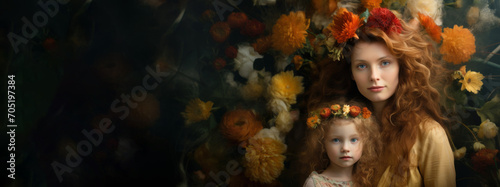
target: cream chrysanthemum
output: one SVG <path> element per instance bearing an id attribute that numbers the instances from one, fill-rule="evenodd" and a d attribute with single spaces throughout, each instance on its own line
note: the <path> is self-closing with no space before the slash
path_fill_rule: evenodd
<path id="1" fill-rule="evenodd" d="M 486 148 L 485 145 L 479 142 L 475 142 L 473 145 L 474 150 L 477 151 L 482 150 L 480 149 L 485 149 Z"/>
<path id="2" fill-rule="evenodd" d="M 481 73 L 472 71 L 469 70 L 464 76 L 464 79 L 458 81 L 463 84 L 462 85 L 461 89 L 462 91 L 465 89 L 470 92 L 477 94 L 480 89 L 481 91 L 481 88 L 483 84 L 482 80 L 484 77 Z"/>
<path id="3" fill-rule="evenodd" d="M 305 14 L 302 10 L 297 12 L 290 12 L 289 15 L 283 15 L 279 18 L 275 24 L 272 29 L 271 39 L 273 48 L 280 51 L 286 55 L 290 55 L 298 49 L 302 48 L 306 42 L 307 30 L 309 26 L 309 19 L 306 19 Z"/>
<path id="4" fill-rule="evenodd" d="M 412 1 L 407 1 L 406 7 L 411 15 L 411 17 L 418 17 L 418 12 L 422 13 L 431 17 L 437 25 L 442 25 L 442 11 L 443 1 L 441 0 L 410 0 Z"/>
<path id="5" fill-rule="evenodd" d="M 204 102 L 198 98 L 194 98 L 196 99 L 191 100 L 186 107 L 185 111 L 181 113 L 185 120 L 186 125 L 187 125 L 201 121 L 208 119 L 210 117 L 212 108 L 214 103 L 210 101 Z"/>
<path id="6" fill-rule="evenodd" d="M 478 135 L 479 138 L 492 138 L 496 136 L 498 132 L 498 128 L 495 123 L 492 122 L 488 119 L 486 120 L 480 124 Z"/>
<path id="7" fill-rule="evenodd" d="M 269 91 L 273 98 L 282 99 L 290 104 L 295 104 L 296 102 L 296 98 L 297 94 L 301 94 L 304 90 L 304 88 L 302 84 L 302 81 L 303 77 L 299 76 L 294 76 L 293 71 L 285 71 L 287 72 L 282 72 L 272 77 L 271 82 L 269 89 Z"/>
<path id="8" fill-rule="evenodd" d="M 268 184 L 273 182 L 281 173 L 284 168 L 284 161 L 286 157 L 282 154 L 286 151 L 286 146 L 282 143 L 278 141 L 271 138 L 251 138 L 247 147 L 244 162 L 245 172 L 245 176 L 249 178 L 252 181 Z"/>
<path id="9" fill-rule="evenodd" d="M 464 157 L 467 149 L 465 148 L 467 147 L 462 147 L 459 149 L 454 151 L 454 157 L 457 161 L 458 160 Z"/>
<path id="10" fill-rule="evenodd" d="M 283 111 L 279 113 L 276 118 L 276 127 L 280 132 L 284 133 L 288 133 L 293 127 L 293 120 L 291 115 L 290 112 L 286 111 Z"/>

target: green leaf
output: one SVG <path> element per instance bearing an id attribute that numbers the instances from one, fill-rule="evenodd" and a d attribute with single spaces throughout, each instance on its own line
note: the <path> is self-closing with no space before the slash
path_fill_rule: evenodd
<path id="1" fill-rule="evenodd" d="M 208 118 L 209 125 L 209 129 L 211 130 L 217 127 L 217 123 L 215 119 L 214 115 L 210 115 L 209 120 Z"/>
<path id="2" fill-rule="evenodd" d="M 479 109 L 477 109 L 477 113 L 480 117 L 482 122 L 488 119 L 494 123 L 496 124 L 500 124 L 500 96 L 497 94 L 493 99 L 487 102 Z"/>

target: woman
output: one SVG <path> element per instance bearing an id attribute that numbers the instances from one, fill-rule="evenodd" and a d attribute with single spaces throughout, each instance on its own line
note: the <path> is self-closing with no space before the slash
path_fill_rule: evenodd
<path id="1" fill-rule="evenodd" d="M 455 174 L 453 154 L 443 124 L 444 120 L 440 111 L 438 85 L 443 76 L 449 75 L 434 57 L 434 49 L 431 43 L 415 29 L 400 20 L 385 22 L 378 20 L 376 16 L 379 9 L 374 9 L 371 13 L 366 24 L 357 29 L 357 39 L 353 38 L 344 43 L 344 58 L 337 62 L 323 62 L 319 65 L 321 70 L 316 84 L 312 86 L 309 95 L 308 106 L 313 106 L 322 100 L 341 95 L 354 98 L 359 97 L 368 101 L 380 125 L 383 149 L 377 176 L 378 186 L 455 186 Z M 392 13 L 384 11 L 385 17 Z M 391 23 L 391 25 L 384 25 L 379 23 Z"/>

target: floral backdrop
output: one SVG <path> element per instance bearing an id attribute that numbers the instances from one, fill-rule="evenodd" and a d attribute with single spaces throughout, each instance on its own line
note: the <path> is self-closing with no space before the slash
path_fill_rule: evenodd
<path id="1" fill-rule="evenodd" d="M 452 72 L 449 76 L 452 81 L 443 88 L 441 102 L 445 116 L 451 120 L 449 135 L 456 162 L 457 186 L 500 185 L 499 149 L 500 99 L 498 92 L 500 85 L 500 12 L 500 1 L 494 0 L 313 0 L 309 1 L 275 0 L 100 0 L 48 1 L 44 4 L 34 0 L 2 2 L 0 26 L 0 59 L 3 69 L 2 94 L 7 93 L 7 75 L 16 75 L 16 118 L 19 124 L 16 130 L 16 180 L 7 178 L 5 186 L 44 186 L 135 185 L 154 183 L 182 186 L 301 186 L 303 181 L 297 180 L 295 163 L 299 158 L 296 152 L 308 123 L 300 117 L 304 111 L 304 94 L 317 76 L 317 62 L 342 58 L 341 50 L 332 44 L 354 38 L 356 28 L 370 17 L 369 11 L 387 8 L 402 20 L 417 19 L 423 33 L 433 40 L 441 59 Z M 9 160 L 9 150 L 3 150 L 2 159 Z"/>

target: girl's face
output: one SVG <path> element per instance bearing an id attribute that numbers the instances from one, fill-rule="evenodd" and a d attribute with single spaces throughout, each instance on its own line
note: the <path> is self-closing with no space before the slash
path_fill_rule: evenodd
<path id="1" fill-rule="evenodd" d="M 346 120 L 342 119 L 334 122 L 336 123 L 331 126 L 325 136 L 324 144 L 328 156 L 330 161 L 330 167 L 341 167 L 343 168 L 348 167 L 352 167 L 360 158 L 362 154 L 362 147 L 361 138 L 359 134 L 356 129 L 355 124 L 350 120 Z"/>
<path id="2" fill-rule="evenodd" d="M 353 51 L 351 65 L 352 75 L 357 87 L 361 94 L 373 103 L 377 103 L 379 102 L 383 103 L 394 94 L 398 86 L 399 76 L 399 64 L 397 58 L 392 55 L 384 43 L 378 42 L 374 42 L 370 43 L 366 42 L 358 42 Z"/>

